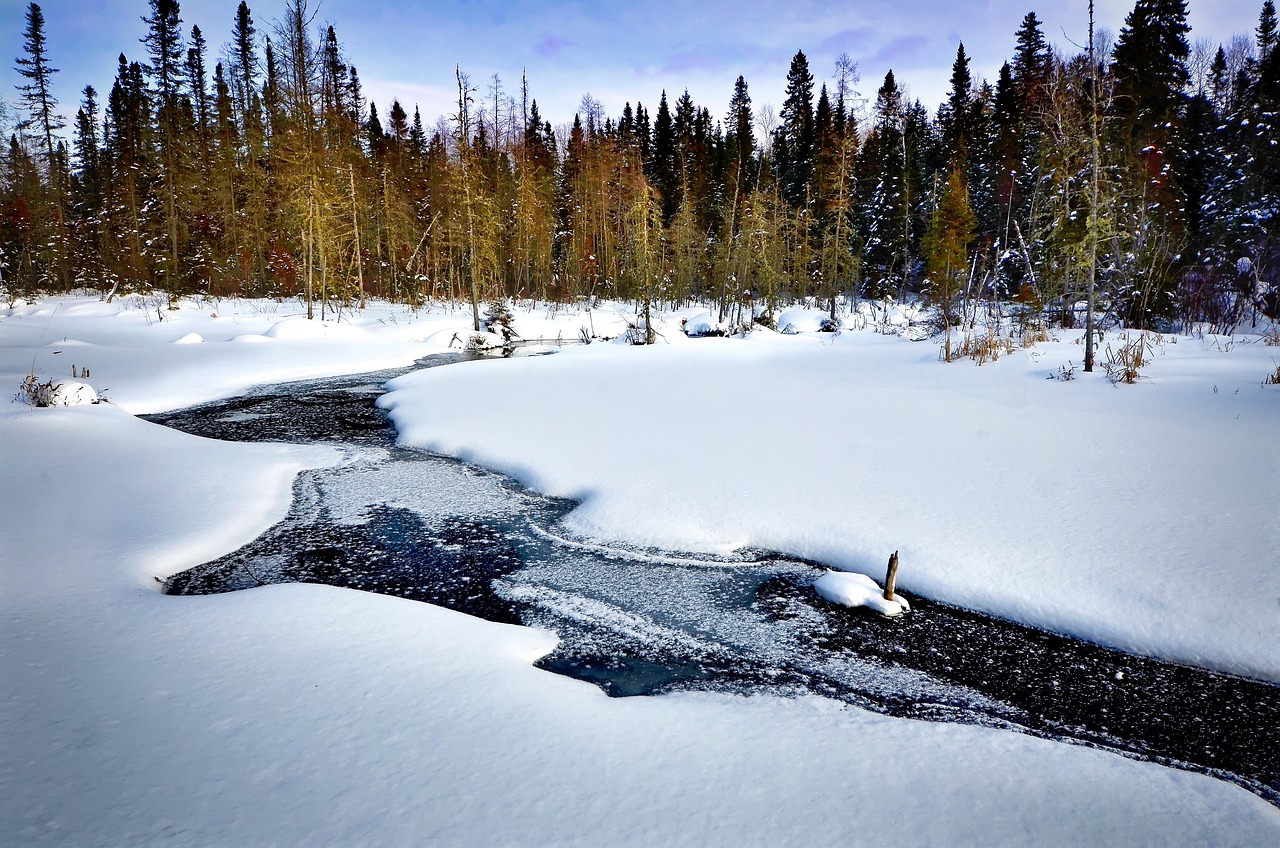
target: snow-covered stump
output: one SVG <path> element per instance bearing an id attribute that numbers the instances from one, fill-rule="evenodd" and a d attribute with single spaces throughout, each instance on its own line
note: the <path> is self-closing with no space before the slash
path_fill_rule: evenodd
<path id="1" fill-rule="evenodd" d="M 890 589 L 883 590 L 872 578 L 862 574 L 829 570 L 819 577 L 813 587 L 821 597 L 833 603 L 849 607 L 866 607 L 887 617 L 897 617 L 909 611 L 910 607 L 906 599 L 894 593 L 889 597 Z M 895 559 L 891 558 L 891 568 L 896 564 Z"/>
<path id="2" fill-rule="evenodd" d="M 895 551 L 889 558 L 884 586 L 883 597 L 886 600 L 893 601 L 895 595 L 896 575 L 898 568 L 899 560 L 898 551 Z"/>

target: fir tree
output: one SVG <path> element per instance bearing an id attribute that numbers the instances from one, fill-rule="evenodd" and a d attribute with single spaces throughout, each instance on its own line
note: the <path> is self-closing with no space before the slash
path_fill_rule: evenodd
<path id="1" fill-rule="evenodd" d="M 782 196 L 792 207 L 800 207 L 805 203 L 813 168 L 814 139 L 813 80 L 804 51 L 798 51 L 793 58 L 787 76 L 786 94 L 780 114 L 781 123 L 778 129 L 775 144 L 775 168 Z"/>
<path id="2" fill-rule="evenodd" d="M 1273 0 L 1265 0 L 1256 32 L 1257 47 L 1258 53 L 1257 57 L 1259 65 L 1265 64 L 1273 51 L 1277 41 L 1277 18 L 1275 6 Z"/>
<path id="3" fill-rule="evenodd" d="M 663 91 L 653 130 L 652 164 L 648 174 L 651 183 L 658 192 L 663 224 L 669 223 L 679 208 L 681 202 L 679 165 L 675 124 Z"/>
<path id="4" fill-rule="evenodd" d="M 973 113 L 972 80 L 968 59 L 962 41 L 958 46 L 950 81 L 951 85 L 945 107 L 940 110 L 938 121 L 942 129 L 943 143 L 951 164 L 967 169 L 968 149 L 973 133 Z"/>
<path id="5" fill-rule="evenodd" d="M 1113 53 L 1113 71 L 1118 81 L 1121 112 L 1133 122 L 1149 129 L 1160 127 L 1171 119 L 1182 103 L 1186 86 L 1190 79 L 1186 63 L 1189 54 L 1186 0 L 1137 0 L 1135 7 L 1127 17 Z"/>
<path id="6" fill-rule="evenodd" d="M 727 122 L 729 129 L 726 142 L 734 156 L 738 174 L 745 176 L 751 171 L 750 164 L 755 153 L 755 142 L 751 101 L 747 84 L 744 77 L 740 75 L 736 80 L 733 93 L 731 97 Z"/>
<path id="7" fill-rule="evenodd" d="M 65 126 L 56 109 L 58 102 L 52 93 L 52 77 L 59 69 L 49 67 L 43 13 L 39 4 L 31 3 L 27 10 L 23 44 L 24 56 L 16 59 L 18 73 L 29 82 L 16 86 L 19 99 L 28 116 L 17 124 L 19 130 L 37 128 L 51 184 L 56 180 L 55 132 Z"/>

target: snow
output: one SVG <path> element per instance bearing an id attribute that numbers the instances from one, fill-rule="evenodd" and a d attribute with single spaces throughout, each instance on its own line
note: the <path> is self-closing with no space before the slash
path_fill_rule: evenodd
<path id="1" fill-rule="evenodd" d="M 467 364 L 402 376 L 383 399 L 405 443 L 446 453 L 508 473 L 538 491 L 583 501 L 568 520 L 577 532 L 657 547 L 717 551 L 751 547 L 783 551 L 846 570 L 879 576 L 887 552 L 902 550 L 901 589 L 1108 645 L 1270 680 L 1280 680 L 1280 520 L 1280 390 L 1261 384 L 1278 354 L 1256 338 L 1164 338 L 1136 386 L 1114 386 L 1100 368 L 1084 375 L 1078 332 L 977 368 L 971 362 L 941 363 L 937 347 L 867 332 L 787 335 L 759 332 L 746 339 L 701 339 L 642 348 L 593 346 L 543 358 Z M 1078 366 L 1073 381 L 1046 380 L 1070 362 Z M 1124 343 L 1110 333 L 1099 350 Z"/>
<path id="2" fill-rule="evenodd" d="M 50 381 L 43 385 L 37 387 L 36 405 L 43 407 L 68 407 L 99 402 L 99 396 L 93 386 L 81 380 L 60 380 Z"/>
<path id="3" fill-rule="evenodd" d="M 783 312 L 778 316 L 775 322 L 779 332 L 790 334 L 810 332 L 817 332 L 822 329 L 824 320 L 828 319 L 828 314 L 822 311 L 814 309 L 792 309 Z"/>
<path id="4" fill-rule="evenodd" d="M 538 671 L 530 665 L 555 645 L 549 633 L 485 622 L 421 603 L 316 585 L 285 585 L 205 597 L 163 597 L 154 581 L 242 545 L 284 515 L 298 470 L 348 460 L 331 448 L 208 441 L 146 423 L 132 414 L 228 395 L 251 383 L 397 365 L 431 350 L 420 339 L 470 317 L 450 310 L 413 312 L 379 304 L 350 319 L 371 338 L 281 338 L 259 345 L 228 344 L 236 335 L 263 335 L 289 306 L 253 301 L 189 304 L 158 322 L 154 311 L 65 297 L 0 312 L 0 384 L 16 385 L 35 363 L 42 377 L 66 366 L 51 339 L 81 339 L 74 355 L 110 385 L 114 403 L 50 409 L 0 405 L 0 844 L 102 844 L 711 844 L 862 843 L 1026 845 L 1270 845 L 1280 839 L 1280 811 L 1231 784 L 1093 750 L 996 730 L 887 718 L 818 698 L 737 697 L 702 694 L 613 700 L 590 685 Z M 782 375 L 813 389 L 816 363 L 849 368 L 841 346 L 769 334 L 731 347 L 712 339 L 645 350 L 600 345 L 556 356 L 468 363 L 435 371 L 462 376 L 460 383 L 411 381 L 396 393 L 408 431 L 445 427 L 474 399 L 466 385 L 517 393 L 488 397 L 485 419 L 518 418 L 529 428 L 525 476 L 562 489 L 575 483 L 540 443 L 543 417 L 559 423 L 583 411 L 574 393 L 592 401 L 576 452 L 589 523 L 610 517 L 614 465 L 639 486 L 642 505 L 664 488 L 674 500 L 651 522 L 632 514 L 643 535 L 684 510 L 674 535 L 731 542 L 720 514 L 734 507 L 754 521 L 752 474 L 774 482 L 779 458 L 820 521 L 847 503 L 848 468 L 800 449 L 829 433 L 819 422 L 831 411 L 794 418 L 807 429 L 780 441 L 782 411 L 762 416 L 750 452 L 732 432 L 717 448 L 723 467 L 707 479 L 698 427 L 718 422 L 744 431 L 757 396 L 784 410 L 796 397 L 777 389 Z M 696 417 L 665 449 L 680 454 L 683 472 L 645 465 L 655 452 L 630 439 L 642 423 L 666 440 L 689 381 L 671 379 L 676 362 L 705 378 L 709 400 L 728 404 L 723 418 Z M 905 373 L 935 372 L 973 387 L 996 369 L 942 367 L 925 347 L 868 334 L 869 350 L 907 351 L 919 357 Z M 518 313 L 531 328 L 573 335 L 580 326 L 618 327 L 621 311 Z M 1154 393 L 1162 383 L 1084 393 L 1078 384 L 1047 384 L 1040 361 L 1025 383 L 1075 393 L 1077 407 Z M 493 453 L 502 427 L 496 421 L 455 442 L 458 452 Z M 1203 401 L 1224 417 L 1258 410 L 1226 393 Z M 759 372 L 764 393 L 744 392 L 740 379 L 715 387 L 735 367 Z M 1263 498 L 1268 465 L 1258 462 L 1235 481 Z M 929 573 L 928 558 L 904 550 L 899 580 Z M 460 393 L 407 414 L 426 386 Z M 1222 362 L 1245 359 L 1239 346 L 1228 358 L 1204 360 L 1206 375 L 1225 385 Z M 515 390 L 530 376 L 549 381 L 536 404 Z M 691 493 L 730 500 L 723 511 L 692 509 Z M 613 446 L 595 457 L 591 428 L 615 431 Z M 207 342 L 175 348 L 171 343 L 193 331 Z M 798 512 L 792 508 L 762 528 L 770 534 Z M 887 464 L 908 451 L 878 447 Z M 614 403 L 618 394 L 664 407 Z M 941 492 L 929 474 L 913 483 Z M 797 542 L 816 524 L 798 524 Z"/>
<path id="5" fill-rule="evenodd" d="M 723 328 L 711 315 L 709 311 L 699 310 L 681 319 L 685 334 L 691 337 L 704 336 L 723 332 Z"/>
<path id="6" fill-rule="evenodd" d="M 892 600 L 884 598 L 882 588 L 866 575 L 855 573 L 831 571 L 827 570 L 814 584 L 815 591 L 828 601 L 850 607 L 866 607 L 883 615 L 893 617 L 909 612 L 910 606 L 907 600 L 895 592 Z"/>

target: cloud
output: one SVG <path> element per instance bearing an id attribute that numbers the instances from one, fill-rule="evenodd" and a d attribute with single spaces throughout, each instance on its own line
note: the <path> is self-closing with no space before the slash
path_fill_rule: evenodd
<path id="1" fill-rule="evenodd" d="M 910 35 L 897 38 L 888 43 L 867 60 L 866 64 L 874 66 L 887 66 L 891 67 L 896 63 L 911 66 L 920 55 L 922 50 L 929 45 L 930 39 L 922 35 Z"/>
<path id="2" fill-rule="evenodd" d="M 877 31 L 870 27 L 860 27 L 843 30 L 829 36 L 820 43 L 816 52 L 822 54 L 836 54 L 843 52 L 858 53 L 868 48 L 877 34 Z"/>
<path id="3" fill-rule="evenodd" d="M 546 57 L 552 57 L 557 55 L 565 49 L 574 46 L 574 42 L 562 38 L 558 35 L 554 33 L 546 33 L 540 41 L 534 47 L 535 51 L 540 55 Z"/>

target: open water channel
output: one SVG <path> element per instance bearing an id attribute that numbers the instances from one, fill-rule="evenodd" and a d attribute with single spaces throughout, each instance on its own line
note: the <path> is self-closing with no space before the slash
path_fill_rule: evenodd
<path id="1" fill-rule="evenodd" d="M 537 664 L 544 669 L 595 683 L 613 696 L 650 695 L 684 689 L 785 694 L 815 693 L 896 716 L 980 724 L 1102 748 L 1232 780 L 1280 807 L 1280 686 L 1126 654 L 913 596 L 911 612 L 897 620 L 829 604 L 811 588 L 822 566 L 761 550 L 720 558 L 635 547 L 569 534 L 561 521 L 576 504 L 539 495 L 498 474 L 434 454 L 395 446 L 395 430 L 374 403 L 385 381 L 412 368 L 264 387 L 241 397 L 147 418 L 185 432 L 232 441 L 322 442 L 338 445 L 347 457 L 341 465 L 298 475 L 289 516 L 238 551 L 171 577 L 163 587 L 168 594 L 210 594 L 284 582 L 315 582 L 411 598 L 496 621 L 551 629 L 560 635 L 559 648 Z M 460 358 L 457 354 L 425 358 L 414 367 L 444 367 Z"/>

